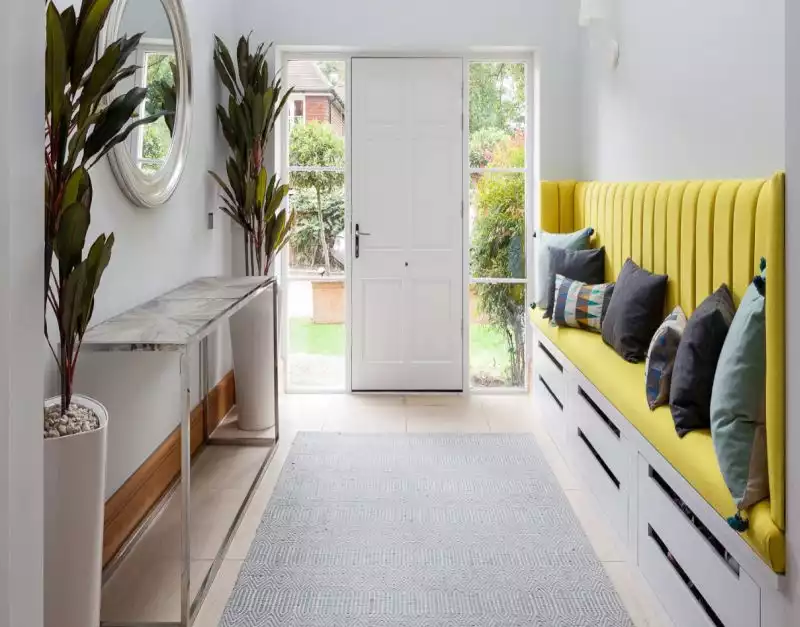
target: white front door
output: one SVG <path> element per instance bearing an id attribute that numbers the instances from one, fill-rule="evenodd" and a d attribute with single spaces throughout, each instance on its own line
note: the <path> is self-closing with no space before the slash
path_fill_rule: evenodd
<path id="1" fill-rule="evenodd" d="M 459 391 L 463 389 L 463 277 L 462 254 L 463 230 L 463 67 L 461 58 L 355 58 L 352 62 L 352 252 L 352 387 L 354 391 Z"/>

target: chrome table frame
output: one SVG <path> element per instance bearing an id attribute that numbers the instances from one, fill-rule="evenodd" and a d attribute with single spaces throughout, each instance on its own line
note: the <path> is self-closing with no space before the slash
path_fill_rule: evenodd
<path id="1" fill-rule="evenodd" d="M 117 341 L 100 337 L 93 339 L 93 330 L 102 330 L 105 324 L 112 323 L 126 314 L 90 329 L 84 341 L 83 350 L 90 352 L 179 352 L 181 412 L 180 433 L 181 467 L 179 476 L 118 552 L 104 571 L 104 583 L 125 559 L 150 526 L 161 516 L 171 498 L 180 492 L 181 516 L 181 568 L 180 622 L 101 622 L 101 627 L 192 627 L 223 561 L 232 540 L 255 493 L 276 451 L 279 438 L 279 401 L 278 384 L 279 372 L 278 349 L 279 286 L 276 278 L 253 278 L 253 289 L 241 298 L 231 298 L 231 305 L 212 317 L 184 340 L 163 342 L 156 338 L 151 341 Z M 273 343 L 275 407 L 274 438 L 217 439 L 205 432 L 209 413 L 209 390 L 208 337 L 232 316 L 271 289 L 273 301 Z M 209 446 L 259 446 L 271 448 L 255 477 L 195 598 L 191 599 L 191 544 L 190 527 L 191 497 L 191 429 L 190 370 L 189 355 L 196 346 L 200 350 L 200 385 L 204 408 L 203 430 Z M 170 300 L 170 296 L 204 281 L 217 281 L 221 283 L 226 279 L 200 279 L 148 303 L 142 307 Z"/>

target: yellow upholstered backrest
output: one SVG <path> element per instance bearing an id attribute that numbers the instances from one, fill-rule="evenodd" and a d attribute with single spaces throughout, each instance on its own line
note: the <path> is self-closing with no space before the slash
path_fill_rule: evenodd
<path id="1" fill-rule="evenodd" d="M 679 304 L 689 316 L 700 303 L 724 282 L 731 288 L 737 306 L 758 268 L 761 257 L 767 258 L 767 428 L 772 516 L 779 529 L 785 530 L 785 387 L 784 174 L 765 180 L 626 183 L 577 182 L 569 181 L 542 183 L 540 222 L 542 231 L 567 232 L 590 226 L 596 230 L 594 246 L 606 248 L 606 279 L 613 282 L 628 257 L 649 271 L 669 275 L 665 314 Z"/>

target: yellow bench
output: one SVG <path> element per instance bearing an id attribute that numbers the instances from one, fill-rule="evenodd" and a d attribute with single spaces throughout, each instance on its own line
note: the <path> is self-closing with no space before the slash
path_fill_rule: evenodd
<path id="1" fill-rule="evenodd" d="M 767 301 L 767 432 L 771 497 L 750 510 L 750 528 L 743 536 L 757 554 L 778 574 L 785 571 L 785 385 L 784 176 L 779 174 L 768 180 L 647 183 L 547 182 L 542 184 L 540 222 L 542 231 L 567 233 L 590 225 L 596 232 L 593 247 L 606 247 L 606 280 L 614 281 L 627 257 L 652 272 L 669 275 L 665 314 L 679 304 L 688 315 L 723 282 L 731 288 L 737 305 L 756 272 L 760 257 L 767 258 L 769 282 Z M 650 412 L 645 397 L 644 364 L 628 364 L 603 342 L 600 336 L 582 330 L 554 328 L 534 309 L 531 321 L 723 518 L 737 511 L 719 469 L 709 431 L 694 432 L 681 440 L 676 434 L 668 406 Z"/>

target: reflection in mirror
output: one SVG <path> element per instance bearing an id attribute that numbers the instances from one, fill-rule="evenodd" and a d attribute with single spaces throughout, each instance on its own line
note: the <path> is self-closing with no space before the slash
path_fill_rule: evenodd
<path id="1" fill-rule="evenodd" d="M 167 14 L 160 0 L 134 0 L 126 3 L 119 28 L 119 34 L 132 35 L 140 32 L 144 33 L 138 48 L 132 57 L 133 62 L 138 68 L 135 74 L 117 87 L 117 93 L 123 93 L 134 86 L 147 87 L 147 96 L 138 113 L 139 117 L 146 117 L 162 111 L 177 111 L 177 80 L 176 53 L 173 35 Z M 161 117 L 155 122 L 135 128 L 127 140 L 126 145 L 133 163 L 143 172 L 149 175 L 155 175 L 164 167 L 171 152 L 175 117 L 171 115 Z"/>

